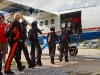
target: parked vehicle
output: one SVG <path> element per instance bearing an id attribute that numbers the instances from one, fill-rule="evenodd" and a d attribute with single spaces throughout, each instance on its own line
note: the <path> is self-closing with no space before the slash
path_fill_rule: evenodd
<path id="1" fill-rule="evenodd" d="M 95 44 L 97 43 L 93 41 L 92 43 L 92 41 L 90 42 L 85 46 L 91 48 L 93 44 Z"/>
<path id="2" fill-rule="evenodd" d="M 90 42 L 83 42 L 85 43 L 81 44 L 82 47 L 86 47 L 86 45 Z"/>
<path id="3" fill-rule="evenodd" d="M 97 48 L 100 46 L 97 42 L 95 45 L 94 43 L 91 47 L 92 49 Z"/>

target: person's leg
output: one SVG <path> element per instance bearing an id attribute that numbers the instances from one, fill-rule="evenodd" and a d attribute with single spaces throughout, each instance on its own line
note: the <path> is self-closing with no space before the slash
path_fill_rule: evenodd
<path id="1" fill-rule="evenodd" d="M 32 62 L 33 62 L 35 68 L 35 45 L 32 41 L 31 43 L 31 50 L 30 54 Z"/>
<path id="2" fill-rule="evenodd" d="M 6 59 L 6 54 L 4 53 L 2 53 L 3 57 L 2 60 L 3 64 L 2 62 L 2 67 L 6 66 L 5 65 Z"/>
<path id="3" fill-rule="evenodd" d="M 65 54 L 64 52 L 65 56 L 65 62 L 69 62 L 68 57 L 68 44 L 65 48 L 65 52 L 64 50 Z"/>
<path id="4" fill-rule="evenodd" d="M 62 62 L 63 55 L 64 49 L 63 45 L 61 43 L 61 48 L 59 57 L 59 61 Z"/>
<path id="5" fill-rule="evenodd" d="M 50 60 L 51 64 L 54 64 L 54 60 L 55 50 L 55 45 L 53 43 L 53 45 L 49 43 L 48 47 L 49 49 L 49 53 L 51 61 Z"/>
<path id="6" fill-rule="evenodd" d="M 6 55 L 8 52 L 8 44 L 9 43 L 6 42 L 2 43 L 2 52 L 3 58 L 2 59 L 3 63 L 2 65 L 4 68 L 6 60 Z"/>
<path id="7" fill-rule="evenodd" d="M 37 56 L 37 64 L 40 66 L 42 66 L 41 57 L 42 54 L 42 50 L 40 46 L 39 41 L 37 41 L 36 44 L 35 44 L 38 51 Z"/>
<path id="8" fill-rule="evenodd" d="M 26 68 L 24 67 L 26 66 L 22 66 L 20 58 L 20 54 L 19 54 L 18 50 L 16 50 L 14 55 L 15 61 L 16 61 L 18 70 L 21 71 Z"/>
<path id="9" fill-rule="evenodd" d="M 11 48 L 6 62 L 4 70 L 5 70 L 5 74 L 13 74 L 15 73 L 11 71 L 10 68 L 11 65 L 10 65 L 14 56 L 16 50 L 18 45 L 18 42 L 17 42 L 13 43 L 13 44 Z"/>
<path id="10" fill-rule="evenodd" d="M 56 44 L 54 44 L 56 43 L 52 44 L 51 48 L 52 46 L 52 54 L 51 61 L 54 65 L 54 58 L 55 54 Z"/>
<path id="11" fill-rule="evenodd" d="M 49 42 L 48 46 L 50 59 L 50 63 L 53 64 L 52 61 L 52 48 L 50 43 Z"/>
<path id="12" fill-rule="evenodd" d="M 35 67 L 35 63 L 34 65 L 32 61 L 29 57 L 29 53 L 27 47 L 23 47 L 23 49 L 24 55 L 29 66 L 29 68 L 34 67 Z"/>
<path id="13" fill-rule="evenodd" d="M 3 75 L 1 71 L 2 69 L 2 54 L 0 50 L 0 75 Z"/>
<path id="14" fill-rule="evenodd" d="M 6 55 L 7 54 L 3 53 L 3 63 L 7 62 L 6 61 Z"/>
<path id="15" fill-rule="evenodd" d="M 76 30 L 72 29 L 73 34 L 76 32 L 74 31 Z"/>
<path id="16" fill-rule="evenodd" d="M 19 54 L 19 58 L 21 62 L 21 55 L 22 47 L 20 45 L 17 49 L 17 50 Z"/>
<path id="17" fill-rule="evenodd" d="M 49 44 L 48 43 L 49 55 L 51 58 L 51 45 Z"/>

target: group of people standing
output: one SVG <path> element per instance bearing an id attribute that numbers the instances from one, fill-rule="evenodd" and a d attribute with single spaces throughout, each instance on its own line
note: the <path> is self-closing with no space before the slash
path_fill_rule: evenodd
<path id="1" fill-rule="evenodd" d="M 3 60 L 3 64 L 5 64 L 4 67 L 4 73 L 7 74 L 14 74 L 14 73 L 10 68 L 13 57 L 14 58 L 17 64 L 17 67 L 19 71 L 23 71 L 21 70 L 25 69 L 25 66 L 22 65 L 21 60 L 21 51 L 23 50 L 25 57 L 27 61 L 29 69 L 30 68 L 34 68 L 36 63 L 37 65 L 42 66 L 41 58 L 42 52 L 39 42 L 38 37 L 38 31 L 41 35 L 42 33 L 37 27 L 37 22 L 35 21 L 34 20 L 31 24 L 32 29 L 34 29 L 36 34 L 37 34 L 36 37 L 37 37 L 35 41 L 31 41 L 31 51 L 30 56 L 29 58 L 29 53 L 27 47 L 27 43 L 24 41 L 28 39 L 27 34 L 27 30 L 26 28 L 28 24 L 24 19 L 20 24 L 19 20 L 20 22 L 21 14 L 19 13 L 15 13 L 14 15 L 14 19 L 10 24 L 9 26 L 7 23 L 4 23 L 5 18 L 1 13 L 0 16 L 0 35 L 1 33 L 0 38 L 0 54 L 1 52 L 0 59 L 0 73 L 1 73 L 0 75 L 3 75 L 1 71 L 2 67 L 2 58 Z M 37 58 L 37 62 L 35 59 L 35 47 L 37 47 L 38 51 Z M 7 34 L 8 30 L 7 32 L 7 27 L 9 27 L 10 35 L 8 36 Z M 8 43 L 10 47 L 9 55 L 8 52 Z M 8 54 L 7 61 L 6 58 L 6 54 Z"/>
<path id="2" fill-rule="evenodd" d="M 31 30 L 30 28 L 29 32 L 33 30 L 34 33 L 31 32 L 31 33 L 28 33 L 31 34 L 32 33 L 33 34 L 32 36 L 33 38 L 33 35 L 35 36 L 34 40 L 33 40 L 28 37 L 27 36 L 27 30 L 26 28 L 28 24 L 24 19 L 20 24 L 19 20 L 20 22 L 21 14 L 19 13 L 15 13 L 14 15 L 14 19 L 9 26 L 11 26 L 11 33 L 8 38 L 7 36 L 6 38 L 5 33 L 7 29 L 5 28 L 9 25 L 5 23 L 4 22 L 5 18 L 1 13 L 0 16 L 0 35 L 1 33 L 0 38 L 0 73 L 1 73 L 0 75 L 2 75 L 1 68 L 2 70 L 2 58 L 3 60 L 3 65 L 5 62 L 4 69 L 4 73 L 7 74 L 14 74 L 14 73 L 10 68 L 13 57 L 14 58 L 17 64 L 17 67 L 19 71 L 23 71 L 21 70 L 25 69 L 25 66 L 22 65 L 21 60 L 21 51 L 23 50 L 25 57 L 27 61 L 28 65 L 29 68 L 33 68 L 37 65 L 42 66 L 41 56 L 42 54 L 41 46 L 40 46 L 38 37 L 38 33 L 42 34 L 41 30 L 37 27 L 37 21 L 33 21 L 31 24 Z M 59 61 L 62 62 L 63 53 L 65 56 L 65 62 L 68 62 L 68 44 L 70 43 L 70 39 L 66 29 L 63 29 L 62 33 L 60 37 L 60 40 L 58 40 L 57 33 L 56 35 L 55 28 L 53 27 L 51 27 L 50 30 L 52 32 L 48 33 L 47 38 L 49 53 L 51 60 L 51 64 L 54 64 L 54 59 L 56 47 L 56 40 L 60 42 L 58 43 L 62 46 L 61 47 L 59 58 Z M 30 56 L 29 58 L 29 53 L 27 47 L 27 42 L 26 44 L 25 40 L 29 39 L 31 42 L 31 49 Z M 35 55 L 35 47 L 36 47 L 38 51 L 37 52 L 37 60 L 36 62 Z M 10 47 L 9 55 L 8 52 L 8 43 Z M 6 54 L 8 54 L 7 61 L 6 58 Z"/>
<path id="3" fill-rule="evenodd" d="M 60 39 L 59 41 L 57 35 L 55 31 L 55 27 L 51 27 L 50 30 L 52 32 L 48 33 L 47 38 L 48 45 L 49 51 L 49 55 L 51 59 L 50 63 L 51 61 L 51 64 L 54 64 L 54 59 L 56 47 L 56 41 L 58 41 L 60 45 L 60 53 L 59 58 L 58 58 L 60 62 L 62 62 L 63 54 L 65 57 L 65 62 L 66 62 L 70 61 L 68 59 L 68 51 L 69 45 L 71 42 L 70 43 L 70 38 L 68 34 L 67 35 L 67 31 L 65 27 L 62 31 L 61 37 L 60 35 Z"/>

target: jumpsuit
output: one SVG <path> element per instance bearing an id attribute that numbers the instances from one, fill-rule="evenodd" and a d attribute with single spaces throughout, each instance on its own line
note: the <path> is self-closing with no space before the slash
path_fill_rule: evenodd
<path id="1" fill-rule="evenodd" d="M 41 58 L 42 52 L 41 46 L 40 46 L 38 37 L 38 33 L 42 34 L 41 30 L 36 27 L 34 28 L 33 28 L 35 32 L 36 39 L 33 41 L 31 41 L 31 54 L 30 52 L 31 59 L 35 65 L 35 46 L 37 49 L 37 65 L 42 66 Z"/>
<path id="2" fill-rule="evenodd" d="M 29 65 L 29 68 L 34 67 L 35 67 L 35 65 L 29 57 L 29 53 L 27 47 L 24 46 L 24 42 L 20 43 L 20 45 L 18 46 L 18 50 L 20 58 L 21 61 L 21 52 L 23 49 L 24 55 Z M 27 38 L 27 32 L 26 28 L 21 29 L 23 30 L 23 35 L 25 41 Z"/>
<path id="3" fill-rule="evenodd" d="M 68 44 L 70 43 L 70 39 L 68 34 L 66 33 L 62 33 L 60 38 L 60 42 L 61 46 L 60 44 L 61 48 L 59 57 L 59 61 L 62 62 L 63 53 L 65 56 L 65 62 L 68 62 L 68 48 L 69 48 Z M 67 41 L 63 42 L 61 40 L 62 34 L 65 34 L 66 36 Z"/>
<path id="4" fill-rule="evenodd" d="M 19 56 L 17 49 L 20 41 L 23 42 L 24 42 L 23 39 L 22 33 L 21 26 L 20 22 L 15 19 L 12 23 L 13 28 L 12 33 L 12 37 L 11 35 L 12 40 L 10 42 L 11 49 L 10 50 L 7 60 L 5 64 L 5 71 L 9 71 L 10 70 L 10 66 L 12 65 L 10 65 L 12 61 L 12 60 L 14 56 L 16 61 L 17 59 L 17 67 L 20 69 L 22 66 L 20 61 Z"/>
<path id="5" fill-rule="evenodd" d="M 56 39 L 58 42 L 58 38 L 55 32 L 52 32 L 48 34 L 47 37 L 48 38 L 50 34 L 54 36 L 54 42 L 48 42 L 48 41 L 47 39 L 49 51 L 49 55 L 51 59 L 51 63 L 54 63 L 54 59 L 56 47 Z"/>

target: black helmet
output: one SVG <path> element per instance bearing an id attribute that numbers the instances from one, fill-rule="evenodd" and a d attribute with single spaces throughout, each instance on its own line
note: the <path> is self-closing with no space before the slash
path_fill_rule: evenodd
<path id="1" fill-rule="evenodd" d="M 55 31 L 55 27 L 53 26 L 51 26 L 50 31 Z"/>
<path id="2" fill-rule="evenodd" d="M 32 26 L 36 26 L 37 28 L 37 24 L 38 22 L 37 21 L 33 21 L 31 24 Z"/>
<path id="3" fill-rule="evenodd" d="M 21 23 L 22 26 L 27 26 L 28 24 L 24 19 Z"/>
<path id="4" fill-rule="evenodd" d="M 57 50 L 60 51 L 61 50 L 61 46 L 60 43 L 58 47 L 57 45 Z"/>

